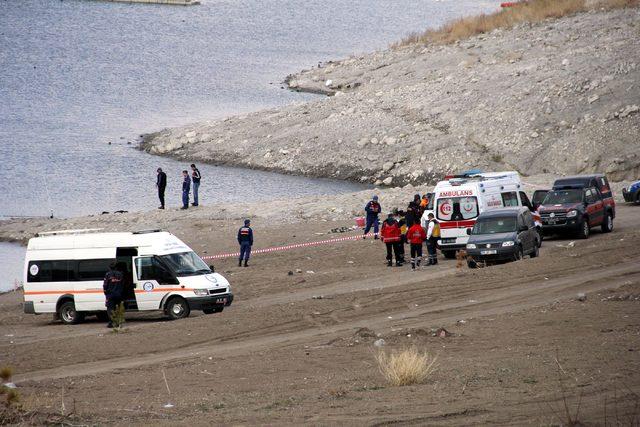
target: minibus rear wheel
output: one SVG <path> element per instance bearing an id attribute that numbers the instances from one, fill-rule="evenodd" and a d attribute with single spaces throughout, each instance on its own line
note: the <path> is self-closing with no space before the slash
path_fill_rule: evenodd
<path id="1" fill-rule="evenodd" d="M 187 301 L 183 298 L 178 296 L 170 299 L 167 303 L 165 307 L 165 312 L 171 320 L 175 320 L 185 318 L 189 316 L 190 312 L 190 308 Z"/>
<path id="2" fill-rule="evenodd" d="M 58 311 L 58 316 L 61 321 L 65 324 L 76 324 L 82 322 L 84 319 L 84 313 L 76 311 L 75 304 L 73 300 L 67 300 L 60 304 Z"/>

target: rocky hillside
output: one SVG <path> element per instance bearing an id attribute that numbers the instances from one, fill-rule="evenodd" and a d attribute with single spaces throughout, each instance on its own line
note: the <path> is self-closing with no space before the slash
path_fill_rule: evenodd
<path id="1" fill-rule="evenodd" d="M 488 170 L 514 169 L 526 174 L 606 171 L 613 181 L 640 177 L 640 8 L 606 11 L 595 11 L 505 31 L 499 30 L 448 46 L 413 46 L 388 50 L 329 64 L 288 77 L 287 82 L 292 89 L 327 93 L 318 101 L 160 131 L 145 138 L 144 149 L 150 152 L 194 160 L 307 175 L 332 177 L 389 185 L 431 182 L 447 172 L 477 167 Z"/>

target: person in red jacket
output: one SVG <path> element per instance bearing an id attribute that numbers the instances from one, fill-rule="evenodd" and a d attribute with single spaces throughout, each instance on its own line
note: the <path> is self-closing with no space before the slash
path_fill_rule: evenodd
<path id="1" fill-rule="evenodd" d="M 400 250 L 401 242 L 401 231 L 398 223 L 393 216 L 393 214 L 389 214 L 387 219 L 383 223 L 381 233 L 382 242 L 386 245 L 387 253 L 386 260 L 387 258 L 387 264 L 390 268 L 393 264 L 393 256 L 395 254 L 396 266 L 402 266 L 402 255 Z"/>
<path id="2" fill-rule="evenodd" d="M 422 257 L 422 246 L 426 238 L 426 233 L 424 229 L 419 222 L 417 222 L 411 226 L 407 232 L 407 239 L 410 244 L 411 266 L 415 270 L 416 266 L 420 266 L 421 261 Z"/>

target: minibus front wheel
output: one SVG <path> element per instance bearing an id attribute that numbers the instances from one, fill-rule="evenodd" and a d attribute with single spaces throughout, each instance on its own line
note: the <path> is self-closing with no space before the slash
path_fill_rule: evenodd
<path id="1" fill-rule="evenodd" d="M 65 324 L 76 324 L 82 322 L 84 319 L 84 313 L 78 312 L 75 307 L 75 304 L 73 300 L 65 300 L 60 303 L 58 309 L 58 316 L 61 321 Z"/>
<path id="2" fill-rule="evenodd" d="M 189 316 L 190 312 L 190 308 L 187 301 L 181 297 L 177 296 L 170 299 L 165 306 L 165 312 L 171 320 L 175 320 L 185 318 Z"/>

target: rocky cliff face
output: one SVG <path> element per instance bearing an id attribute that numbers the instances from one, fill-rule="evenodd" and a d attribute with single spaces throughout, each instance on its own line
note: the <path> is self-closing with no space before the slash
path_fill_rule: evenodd
<path id="1" fill-rule="evenodd" d="M 444 173 L 478 167 L 487 170 L 515 169 L 524 174 L 545 173 L 563 174 L 605 171 L 613 181 L 640 177 L 640 8 L 592 12 L 534 25 L 522 25 L 510 31 L 497 31 L 448 46 L 406 47 L 348 59 L 287 77 L 291 89 L 320 92 L 333 95 L 316 101 L 157 132 L 145 138 L 144 149 L 155 154 L 166 154 L 195 160 L 308 175 L 331 177 L 389 185 L 413 184 L 436 181 Z"/>

